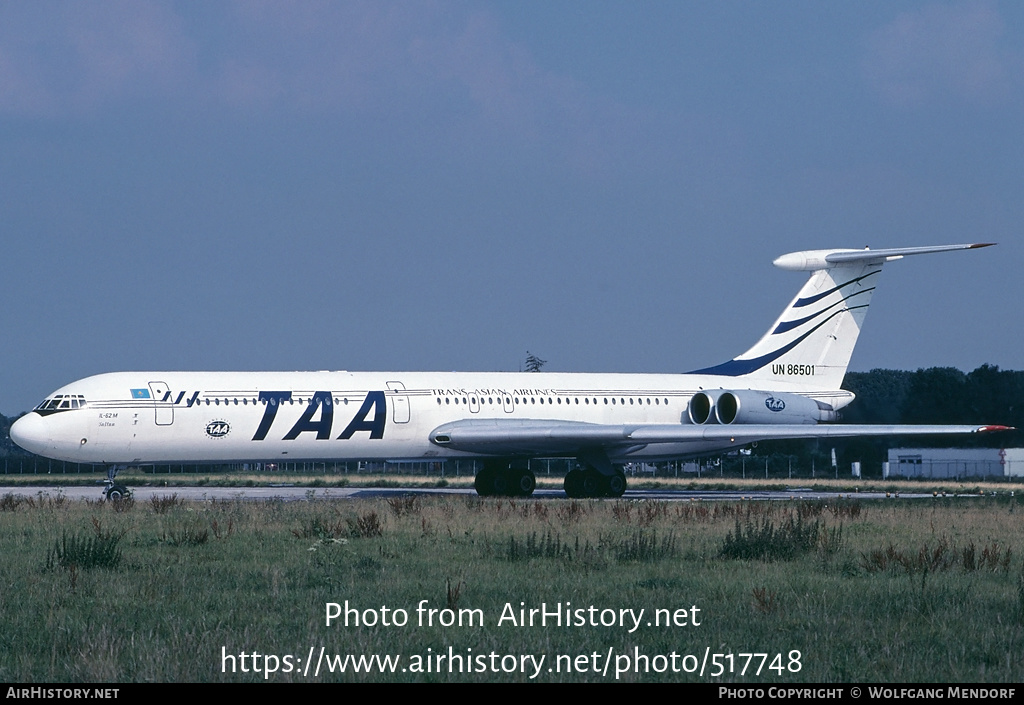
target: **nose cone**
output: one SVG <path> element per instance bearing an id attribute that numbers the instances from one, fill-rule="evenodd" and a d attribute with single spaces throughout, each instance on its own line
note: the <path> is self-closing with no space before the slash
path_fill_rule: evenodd
<path id="1" fill-rule="evenodd" d="M 30 412 L 16 421 L 10 428 L 10 437 L 17 445 L 26 450 L 41 455 L 49 443 L 48 424 L 40 415 L 34 412 Z"/>

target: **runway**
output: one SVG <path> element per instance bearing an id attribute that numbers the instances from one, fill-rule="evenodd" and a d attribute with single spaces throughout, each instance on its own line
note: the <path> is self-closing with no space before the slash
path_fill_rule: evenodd
<path id="1" fill-rule="evenodd" d="M 146 486 L 131 488 L 135 501 L 148 502 L 151 498 L 175 495 L 188 501 L 270 501 L 357 500 L 393 497 L 397 495 L 454 496 L 475 497 L 475 490 L 467 488 L 363 488 L 359 487 L 319 488 L 282 485 L 263 487 L 215 487 L 201 486 L 156 487 Z M 932 493 L 838 492 L 795 487 L 782 490 L 628 490 L 618 501 L 763 501 L 850 499 L 866 500 L 936 499 Z M 7 494 L 34 497 L 41 495 L 53 497 L 60 495 L 70 500 L 102 500 L 102 489 L 99 485 L 62 487 L 44 486 L 0 487 L 0 496 Z M 564 491 L 553 489 L 537 489 L 529 501 L 567 500 Z M 979 497 L 977 494 L 951 495 L 947 497 Z M 512 498 L 518 501 L 528 501 L 521 498 Z"/>

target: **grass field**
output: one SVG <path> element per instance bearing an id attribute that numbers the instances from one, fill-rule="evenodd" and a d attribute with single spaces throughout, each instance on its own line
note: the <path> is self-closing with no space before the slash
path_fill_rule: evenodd
<path id="1" fill-rule="evenodd" d="M 167 495 L 145 502 L 70 502 L 55 494 L 32 499 L 0 496 L 0 581 L 0 682 L 168 681 L 528 681 L 672 681 L 773 683 L 784 682 L 1020 682 L 1024 677 L 1024 509 L 1017 495 L 876 502 L 677 502 L 485 500 L 457 496 L 346 501 L 184 503 L 169 489 Z M 324 656 L 400 656 L 394 672 L 353 672 L 353 661 L 328 673 Z M 520 609 L 542 608 L 562 612 L 562 624 L 520 625 Z M 347 603 L 361 624 L 325 623 L 326 605 Z"/>
<path id="2" fill-rule="evenodd" d="M 628 478 L 628 489 L 714 490 L 718 489 L 773 490 L 798 487 L 841 493 L 867 491 L 963 494 L 1024 493 L 1024 483 L 1016 478 L 999 480 L 968 478 L 963 480 L 945 479 L 905 479 L 806 477 L 773 477 L 766 479 L 753 474 L 745 479 L 707 474 L 701 477 L 688 474 L 680 477 L 658 477 L 640 476 Z M 153 473 L 132 468 L 118 475 L 117 481 L 129 487 L 162 487 L 172 493 L 174 487 L 187 486 L 231 487 L 264 487 L 284 484 L 312 488 L 347 487 L 384 487 L 429 488 L 436 487 L 473 488 L 473 475 L 451 475 L 353 472 L 349 474 L 288 472 L 284 473 L 247 473 L 236 471 L 224 472 Z M 63 486 L 99 486 L 106 474 L 97 471 L 80 473 L 33 473 L 0 475 L 0 495 L 4 492 L 3 487 L 36 486 L 50 486 L 57 490 Z M 556 473 L 549 475 L 542 472 L 537 475 L 537 487 L 544 489 L 562 489 L 564 476 Z"/>

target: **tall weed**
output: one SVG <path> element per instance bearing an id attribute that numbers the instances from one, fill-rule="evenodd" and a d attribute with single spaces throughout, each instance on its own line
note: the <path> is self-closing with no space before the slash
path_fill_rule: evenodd
<path id="1" fill-rule="evenodd" d="M 69 536 L 66 531 L 62 533 L 61 538 L 55 541 L 54 546 L 47 552 L 46 565 L 47 570 L 58 568 L 75 570 L 97 568 L 114 569 L 120 566 L 123 556 L 119 543 L 124 534 L 101 531 L 98 521 L 94 520 L 95 533 L 91 536 L 82 536 L 76 533 Z"/>

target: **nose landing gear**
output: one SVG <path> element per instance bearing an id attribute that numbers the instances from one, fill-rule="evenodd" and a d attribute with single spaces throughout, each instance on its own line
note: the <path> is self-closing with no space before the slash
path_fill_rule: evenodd
<path id="1" fill-rule="evenodd" d="M 106 500 L 116 501 L 125 499 L 131 496 L 131 491 L 124 485 L 115 482 L 115 478 L 120 471 L 127 466 L 111 465 L 107 467 L 107 478 L 103 481 L 104 487 L 103 495 Z"/>

